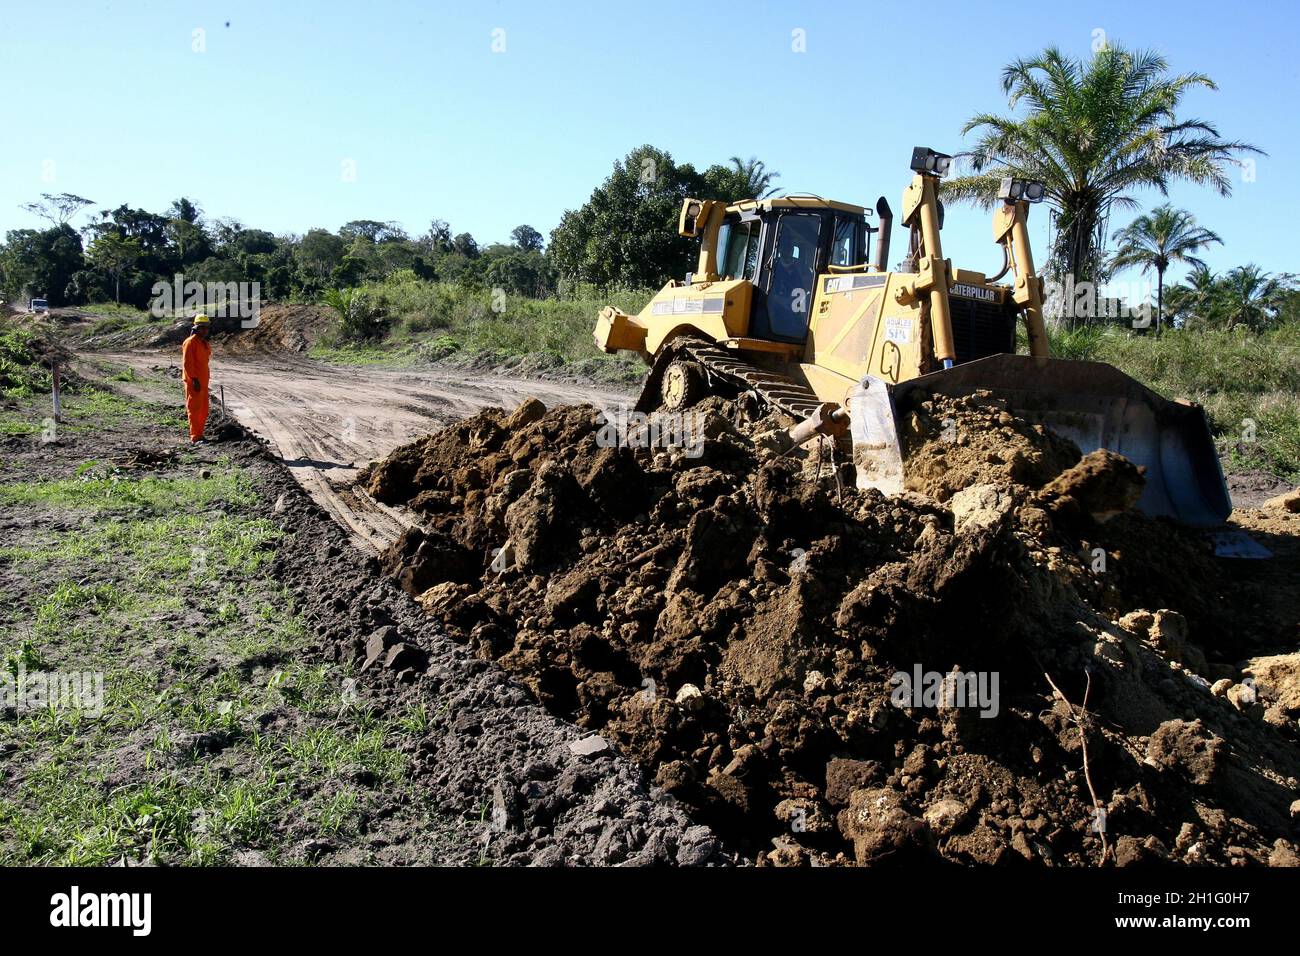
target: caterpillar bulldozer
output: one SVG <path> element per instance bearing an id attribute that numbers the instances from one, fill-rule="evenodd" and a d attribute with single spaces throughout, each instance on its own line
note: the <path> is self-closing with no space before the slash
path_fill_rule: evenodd
<path id="1" fill-rule="evenodd" d="M 651 366 L 635 411 L 682 411 L 708 394 L 746 395 L 793 418 L 788 440 L 798 445 L 821 433 L 849 450 L 857 485 L 893 494 L 903 489 L 903 454 L 899 424 L 914 405 L 936 394 L 957 398 L 984 389 L 1004 398 L 1016 413 L 1072 439 L 1084 451 L 1109 448 L 1143 467 L 1146 480 L 1138 508 L 1206 528 L 1222 524 L 1232 507 L 1205 415 L 1196 404 L 1167 400 L 1108 364 L 1050 358 L 1044 319 L 1044 280 L 1036 273 L 1027 227 L 1029 208 L 1045 194 L 1041 183 L 1004 179 L 993 218 L 993 239 L 1003 252 L 1002 269 L 993 276 L 953 265 L 942 250 L 944 212 L 938 190 L 952 157 L 918 146 L 910 162 L 914 176 L 903 194 L 899 220 L 910 238 L 906 254 L 895 270 L 888 269 L 893 212 L 883 196 L 872 209 L 807 194 L 734 202 L 685 199 L 679 216 L 678 233 L 700 240 L 697 268 L 681 282 L 671 281 L 635 316 L 608 305 L 598 317 L 593 336 L 603 352 L 635 351 Z M 1024 322 L 1029 354 L 1016 354 L 1017 322 Z"/>

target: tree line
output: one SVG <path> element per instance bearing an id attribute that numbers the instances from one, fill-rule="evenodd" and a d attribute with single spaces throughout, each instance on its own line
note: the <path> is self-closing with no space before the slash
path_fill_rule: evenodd
<path id="1" fill-rule="evenodd" d="M 469 232 L 454 233 L 447 222 L 435 219 L 421 236 L 411 237 L 398 223 L 369 220 L 353 220 L 335 231 L 316 227 L 301 235 L 280 235 L 227 218 L 205 219 L 198 203 L 182 196 L 161 214 L 124 205 L 95 212 L 87 225 L 75 230 L 70 220 L 92 202 L 72 194 L 46 195 L 26 208 L 50 220 L 49 228 L 9 230 L 0 249 L 0 289 L 8 299 L 23 295 L 44 296 L 53 306 L 115 301 L 141 308 L 148 306 L 154 284 L 180 275 L 197 282 L 259 282 L 264 300 L 315 300 L 322 292 L 409 270 L 420 278 L 501 287 L 515 295 L 544 296 L 555 289 L 555 271 L 543 253 L 543 235 L 527 224 L 515 227 L 508 242 L 481 246 Z"/>
<path id="2" fill-rule="evenodd" d="M 526 223 L 514 228 L 507 243 L 480 244 L 470 232 L 455 233 L 446 221 L 434 219 L 424 233 L 412 238 L 399 223 L 364 220 L 349 221 L 336 231 L 315 227 L 300 235 L 280 235 L 227 218 L 207 219 L 197 201 L 182 196 L 161 213 L 124 205 L 88 213 L 93 201 L 71 193 L 47 194 L 22 208 L 48 221 L 48 228 L 9 230 L 0 249 L 0 291 L 6 298 L 43 297 L 56 306 L 112 301 L 145 308 L 157 281 L 171 282 L 176 274 L 197 282 L 259 282 L 264 300 L 316 301 L 328 290 L 346 289 L 407 270 L 419 279 L 501 290 L 510 295 L 543 298 L 583 282 L 600 287 L 644 288 L 661 285 L 667 276 L 685 273 L 693 256 L 691 242 L 676 235 L 675 222 L 684 196 L 732 199 L 766 192 L 775 176 L 759 160 L 733 158 L 731 166 L 713 165 L 700 174 L 689 164 L 676 164 L 668 152 L 645 145 L 631 152 L 579 210 L 567 212 L 547 243 L 541 232 Z M 72 224 L 79 215 L 90 220 L 78 229 Z"/>

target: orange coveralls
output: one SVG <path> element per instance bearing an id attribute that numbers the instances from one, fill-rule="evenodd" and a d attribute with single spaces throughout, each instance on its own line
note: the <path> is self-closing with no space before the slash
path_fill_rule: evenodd
<path id="1" fill-rule="evenodd" d="M 209 382 L 209 361 L 211 353 L 211 344 L 198 336 L 192 334 L 184 340 L 182 348 L 182 374 L 185 384 L 186 408 L 191 442 L 203 438 L 209 410 L 208 386 Z M 200 387 L 194 387 L 196 378 Z"/>

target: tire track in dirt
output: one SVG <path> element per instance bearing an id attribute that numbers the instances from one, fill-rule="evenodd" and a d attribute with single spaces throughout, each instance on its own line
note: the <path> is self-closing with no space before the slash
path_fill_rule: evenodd
<path id="1" fill-rule="evenodd" d="M 627 393 L 570 383 L 517 379 L 457 371 L 331 366 L 298 356 L 281 354 L 224 357 L 214 349 L 211 388 L 215 397 L 224 389 L 227 413 L 267 443 L 311 497 L 347 531 L 355 546 L 369 554 L 378 554 L 416 520 L 404 510 L 379 504 L 351 484 L 360 468 L 414 438 L 493 405 L 510 409 L 531 395 L 548 405 L 588 402 L 612 408 L 631 401 Z M 174 364 L 176 356 L 151 352 L 96 355 L 146 373 L 163 362 Z"/>

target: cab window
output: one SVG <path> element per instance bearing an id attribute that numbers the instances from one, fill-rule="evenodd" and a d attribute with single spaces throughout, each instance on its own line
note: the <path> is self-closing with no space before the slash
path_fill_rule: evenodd
<path id="1" fill-rule="evenodd" d="M 866 261 L 865 236 L 864 223 L 861 219 L 838 215 L 835 219 L 835 226 L 830 255 L 830 264 L 836 266 L 852 266 L 859 265 Z"/>
<path id="2" fill-rule="evenodd" d="M 757 273 L 761 224 L 759 220 L 742 221 L 737 217 L 727 217 L 719 231 L 718 252 L 719 270 L 722 275 L 732 279 L 744 279 L 753 281 Z"/>
<path id="3" fill-rule="evenodd" d="M 755 316 L 756 337 L 800 342 L 806 335 L 817 266 L 819 241 L 822 237 L 823 218 L 817 214 L 786 212 L 777 221 L 775 242 L 771 257 L 771 271 L 766 281 L 766 291 L 762 307 Z"/>

